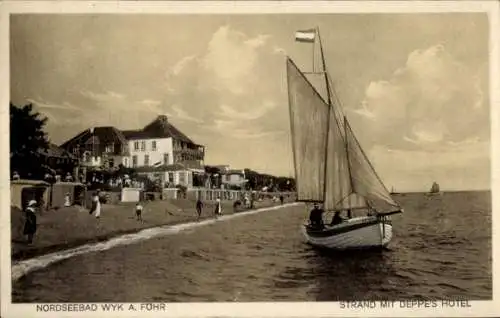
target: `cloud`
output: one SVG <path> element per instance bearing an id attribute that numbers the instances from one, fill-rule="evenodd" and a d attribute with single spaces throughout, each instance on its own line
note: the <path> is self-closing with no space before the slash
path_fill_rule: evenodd
<path id="1" fill-rule="evenodd" d="M 415 146 L 432 148 L 438 146 L 444 146 L 474 137 L 488 138 L 489 130 L 488 110 L 485 106 L 484 93 L 481 88 L 482 84 L 475 70 L 468 69 L 465 65 L 448 53 L 443 45 L 436 45 L 424 50 L 416 50 L 409 54 L 406 65 L 396 70 L 388 80 L 373 81 L 367 86 L 364 99 L 359 108 L 352 110 L 359 120 L 373 123 L 364 127 L 375 143 L 389 143 L 391 147 L 398 147 L 402 148 Z M 394 135 L 395 131 L 402 132 L 398 135 Z"/>
<path id="2" fill-rule="evenodd" d="M 285 55 L 287 54 L 286 50 L 280 47 L 275 47 L 274 46 L 273 51 L 274 54 Z"/>
<path id="3" fill-rule="evenodd" d="M 259 127 L 246 127 L 239 122 L 232 120 L 216 119 L 214 122 L 214 126 L 207 128 L 211 131 L 215 132 L 219 134 L 227 135 L 228 134 L 232 137 L 238 139 L 253 139 L 267 137 L 277 136 L 282 134 L 285 132 L 280 130 L 264 131 L 259 130 Z"/>
<path id="4" fill-rule="evenodd" d="M 286 93 L 283 86 L 283 55 L 276 54 L 274 45 L 270 45 L 271 36 L 264 34 L 248 35 L 228 26 L 217 28 L 206 44 L 205 49 L 196 54 L 187 54 L 177 60 L 166 61 L 166 67 L 158 72 L 164 81 L 152 83 L 152 89 L 126 91 L 118 84 L 101 89 L 89 86 L 71 93 L 71 98 L 84 106 L 85 113 L 77 120 L 89 125 L 110 125 L 125 129 L 139 128 L 159 114 L 166 114 L 181 126 L 188 134 L 195 133 L 200 125 L 202 132 L 217 134 L 217 138 L 232 139 L 257 139 L 280 135 L 289 127 L 276 126 L 276 116 L 283 116 L 277 102 L 286 99 Z M 77 122 L 76 118 L 67 118 L 66 123 L 76 128 Z M 133 109 L 134 116 L 129 115 Z"/>
<path id="5" fill-rule="evenodd" d="M 140 113 L 150 113 L 150 116 L 154 116 L 164 112 L 161 100 L 151 99 L 148 98 L 140 100 L 133 100 L 121 93 L 113 91 L 107 91 L 104 93 L 98 93 L 87 90 L 83 90 L 79 93 L 90 100 L 94 103 L 90 105 L 95 115 L 93 116 L 100 116 L 97 114 L 102 113 L 109 114 L 110 111 L 114 111 L 133 110 Z"/>
<path id="6" fill-rule="evenodd" d="M 141 104 L 148 107 L 156 107 L 160 105 L 161 103 L 161 101 L 157 100 L 145 99 L 138 102 Z"/>
<path id="7" fill-rule="evenodd" d="M 268 36 L 260 35 L 254 38 L 249 38 L 244 34 L 240 32 L 232 30 L 227 26 L 217 29 L 208 45 L 208 52 L 203 58 L 203 64 L 205 71 L 209 73 L 213 79 L 212 84 L 214 89 L 225 91 L 240 95 L 247 91 L 255 81 L 257 76 L 254 71 L 259 59 L 259 54 L 258 50 L 267 42 Z"/>
<path id="8" fill-rule="evenodd" d="M 108 91 L 104 93 L 97 93 L 90 91 L 86 90 L 82 90 L 81 93 L 84 96 L 90 99 L 100 102 L 108 102 L 110 101 L 121 100 L 125 98 L 125 95 L 111 91 Z"/>
<path id="9" fill-rule="evenodd" d="M 196 58 L 197 57 L 193 55 L 182 58 L 178 63 L 177 63 L 173 66 L 170 72 L 173 75 L 177 75 L 181 73 L 181 72 L 188 63 Z"/>
<path id="10" fill-rule="evenodd" d="M 139 101 L 135 102 L 135 104 L 139 104 L 139 110 L 142 112 L 148 112 L 153 114 L 151 115 L 155 115 L 160 114 L 164 112 L 164 110 L 162 106 L 162 101 L 158 100 L 148 99 L 144 99 Z M 124 104 L 128 104 L 130 103 L 126 103 Z"/>
<path id="11" fill-rule="evenodd" d="M 252 38 L 245 41 L 244 43 L 249 46 L 252 47 L 256 48 L 265 45 L 267 41 L 270 37 L 270 35 L 259 35 L 255 38 Z"/>
<path id="12" fill-rule="evenodd" d="M 445 148 L 441 147 L 438 151 L 416 150 L 390 149 L 377 145 L 372 148 L 369 155 L 379 175 L 386 176 L 384 181 L 387 186 L 395 185 L 398 190 L 424 191 L 429 189 L 432 182 L 437 180 L 444 189 L 487 189 L 490 185 L 490 142 L 470 138 L 459 143 L 455 143 Z"/>
<path id="13" fill-rule="evenodd" d="M 188 121 L 196 123 L 203 123 L 203 121 L 202 119 L 191 116 L 181 108 L 177 105 L 175 105 L 171 108 L 174 112 L 173 117 L 174 117 L 181 120 Z"/>
<path id="14" fill-rule="evenodd" d="M 258 119 L 264 116 L 268 111 L 272 109 L 276 106 L 274 102 L 269 101 L 265 101 L 261 106 L 257 106 L 250 110 L 239 111 L 234 107 L 226 105 L 221 105 L 220 107 L 222 116 L 236 120 L 253 120 Z"/>
<path id="15" fill-rule="evenodd" d="M 219 125 L 223 122 L 229 122 L 233 125 L 252 124 L 255 130 L 264 131 L 272 130 L 272 122 L 270 114 L 276 110 L 276 99 L 282 91 L 282 72 L 271 72 L 283 57 L 275 54 L 273 46 L 268 45 L 270 41 L 270 36 L 265 34 L 249 36 L 228 26 L 223 26 L 216 30 L 207 44 L 206 50 L 197 55 L 190 55 L 180 59 L 166 71 L 165 79 L 166 97 L 167 104 L 174 105 L 167 110 L 171 116 L 180 120 L 198 123 L 204 122 L 208 125 L 212 124 L 220 129 L 229 129 Z M 227 138 L 257 136 L 257 134 L 234 130 L 225 135 Z"/>
<path id="16" fill-rule="evenodd" d="M 40 108 L 47 110 L 56 110 L 77 111 L 81 111 L 83 110 L 74 105 L 68 102 L 64 102 L 61 104 L 59 104 L 43 101 L 40 99 L 37 100 L 29 98 L 26 100 L 31 103 Z"/>

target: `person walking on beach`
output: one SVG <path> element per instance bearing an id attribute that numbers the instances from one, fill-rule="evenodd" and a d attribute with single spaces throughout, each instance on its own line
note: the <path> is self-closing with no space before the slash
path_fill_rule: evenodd
<path id="1" fill-rule="evenodd" d="M 142 215 L 143 207 L 140 202 L 137 202 L 135 209 L 136 216 L 138 221 L 139 221 L 143 222 Z"/>
<path id="2" fill-rule="evenodd" d="M 95 212 L 95 216 L 98 220 L 100 218 L 101 210 L 101 206 L 99 194 L 100 193 L 99 190 L 97 190 L 94 195 L 92 199 L 92 207 L 89 214 L 91 214 Z"/>
<path id="3" fill-rule="evenodd" d="M 33 237 L 36 232 L 37 228 L 37 218 L 35 212 L 37 202 L 34 200 L 30 200 L 27 207 L 25 211 L 25 223 L 24 227 L 23 234 L 27 236 L 27 243 L 30 244 L 33 242 Z"/>
<path id="4" fill-rule="evenodd" d="M 254 191 L 252 191 L 250 199 L 250 209 L 254 209 L 254 204 L 256 197 L 256 192 Z"/>
<path id="5" fill-rule="evenodd" d="M 198 198 L 196 204 L 196 208 L 198 216 L 198 217 L 197 221 L 198 220 L 200 219 L 203 207 L 203 201 L 202 203 L 201 198 Z"/>
<path id="6" fill-rule="evenodd" d="M 220 197 L 217 197 L 215 207 L 214 214 L 216 218 L 217 216 L 222 214 L 222 210 Z"/>

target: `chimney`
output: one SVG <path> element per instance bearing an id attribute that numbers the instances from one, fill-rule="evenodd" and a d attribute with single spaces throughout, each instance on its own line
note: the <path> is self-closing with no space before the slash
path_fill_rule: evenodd
<path id="1" fill-rule="evenodd" d="M 168 120 L 168 117 L 165 115 L 159 115 L 157 119 L 160 123 L 165 124 L 163 125 L 167 124 Z"/>

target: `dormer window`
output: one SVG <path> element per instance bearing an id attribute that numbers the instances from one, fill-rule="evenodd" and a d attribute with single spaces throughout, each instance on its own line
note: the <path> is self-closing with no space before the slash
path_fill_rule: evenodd
<path id="1" fill-rule="evenodd" d="M 112 143 L 107 145 L 106 144 L 105 152 L 109 153 L 113 153 L 114 151 L 114 144 Z"/>

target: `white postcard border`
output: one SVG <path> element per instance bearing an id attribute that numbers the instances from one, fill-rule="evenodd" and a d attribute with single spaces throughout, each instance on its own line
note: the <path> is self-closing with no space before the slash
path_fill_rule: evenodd
<path id="1" fill-rule="evenodd" d="M 217 13 L 221 14 L 294 13 L 418 13 L 441 12 L 488 12 L 490 25 L 490 81 L 491 159 L 492 225 L 493 229 L 498 228 L 498 217 L 495 212 L 500 209 L 500 195 L 492 195 L 500 192 L 500 146 L 499 142 L 500 106 L 499 22 L 499 6 L 497 1 L 383 1 L 307 2 L 300 1 L 286 2 L 279 1 L 227 2 L 198 1 L 180 2 L 156 2 L 108 1 L 96 2 L 78 1 L 74 2 L 64 1 L 14 1 L 0 3 L 1 60 L 2 65 L 0 78 L 1 100 L 5 108 L 0 108 L 0 144 L 2 156 L 0 160 L 1 243 L 1 301 L 2 317 L 47 317 L 112 316 L 129 317 L 144 316 L 195 317 L 206 316 L 249 317 L 293 317 L 354 316 L 376 317 L 387 316 L 496 316 L 500 311 L 500 304 L 497 293 L 500 288 L 500 281 L 495 274 L 499 272 L 496 260 L 500 255 L 500 250 L 495 241 L 498 236 L 492 230 L 493 262 L 492 266 L 493 278 L 493 301 L 473 301 L 470 308 L 451 309 L 415 308 L 409 309 L 396 306 L 392 309 L 360 309 L 352 310 L 340 309 L 339 303 L 333 302 L 236 303 L 168 303 L 166 312 L 143 312 L 128 310 L 113 314 L 100 311 L 94 313 L 64 312 L 36 312 L 36 304 L 11 304 L 10 251 L 10 216 L 8 203 L 10 200 L 8 152 L 9 145 L 8 122 L 9 82 L 9 15 L 19 13 L 127 13 L 156 14 L 160 13 L 179 14 L 202 14 Z M 131 304 L 125 303 L 125 308 Z"/>

